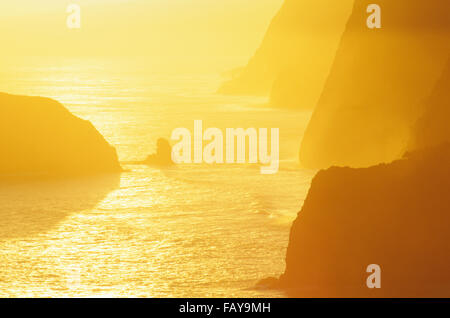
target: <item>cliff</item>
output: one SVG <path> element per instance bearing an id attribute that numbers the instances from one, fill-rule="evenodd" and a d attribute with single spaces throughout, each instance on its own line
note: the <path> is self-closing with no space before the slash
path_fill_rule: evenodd
<path id="1" fill-rule="evenodd" d="M 450 58 L 430 95 L 422 104 L 423 111 L 417 122 L 413 125 L 412 136 L 409 146 L 410 152 L 401 160 L 368 168 L 332 168 L 319 172 L 313 181 L 310 191 L 302 209 L 292 226 L 286 260 L 287 265 L 285 273 L 276 284 L 288 289 L 292 296 L 345 297 L 450 297 L 450 247 L 448 243 L 450 239 L 450 196 L 450 113 Z M 368 289 L 365 282 L 369 274 L 364 272 L 369 264 L 381 265 L 381 289 Z"/>
<path id="2" fill-rule="evenodd" d="M 289 108 L 312 108 L 316 104 L 332 62 L 347 19 L 350 14 L 353 0 L 339 1 L 339 5 L 334 0 L 286 0 L 280 10 L 272 21 L 269 27 L 261 45 L 249 62 L 231 81 L 224 83 L 218 92 L 226 94 L 247 95 L 269 95 L 272 90 L 271 101 L 274 106 Z"/>
<path id="3" fill-rule="evenodd" d="M 324 297 L 450 297 L 450 247 L 449 243 L 450 207 L 450 143 L 435 148 L 412 153 L 406 158 L 387 165 L 383 164 L 369 168 L 332 168 L 321 172 L 314 178 L 310 191 L 302 209 L 292 226 L 286 260 L 286 270 L 280 279 L 281 286 L 288 289 L 291 296 Z M 368 289 L 366 285 L 366 268 L 371 264 L 381 265 L 381 289 Z"/>
<path id="4" fill-rule="evenodd" d="M 410 144 L 410 149 L 418 149 L 438 145 L 444 142 L 450 141 L 450 124 L 449 126 L 450 117 L 450 57 L 445 69 L 440 79 L 437 83 L 430 97 L 425 101 L 426 109 L 425 111 L 414 126 L 413 133 Z"/>
<path id="5" fill-rule="evenodd" d="M 447 61 L 450 50 L 450 2 L 446 0 L 434 0 L 425 2 L 421 0 L 381 0 L 376 2 L 381 6 L 381 29 L 369 29 L 366 24 L 368 14 L 365 9 L 374 1 L 366 0 L 357 0 L 354 5 L 353 12 L 349 20 L 323 91 L 304 136 L 300 151 L 300 159 L 303 165 L 312 168 L 326 168 L 334 165 L 358 167 L 366 167 L 383 162 L 390 162 L 401 157 L 407 148 L 412 126 L 423 111 L 420 106 L 429 95 L 437 81 Z"/>
<path id="6" fill-rule="evenodd" d="M 121 171 L 116 152 L 106 141 L 90 122 L 76 117 L 56 101 L 47 98 L 20 96 L 0 93 L 0 146 L 2 153 L 0 160 L 0 180 L 14 180 L 22 178 L 59 177 L 94 174 Z"/>

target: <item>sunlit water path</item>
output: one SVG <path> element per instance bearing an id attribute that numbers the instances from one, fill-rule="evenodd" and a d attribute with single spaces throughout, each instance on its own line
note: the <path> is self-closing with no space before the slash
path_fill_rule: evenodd
<path id="1" fill-rule="evenodd" d="M 303 170 L 297 165 L 297 155 L 301 137 L 310 114 L 255 107 L 267 102 L 263 98 L 227 97 L 214 94 L 222 78 L 215 74 L 190 74 L 164 75 L 129 67 L 116 68 L 95 63 L 81 64 L 71 63 L 64 67 L 14 67 L 0 72 L 0 91 L 30 95 L 48 96 L 59 100 L 75 114 L 92 122 L 111 144 L 115 146 L 123 163 L 143 159 L 152 152 L 159 137 L 169 138 L 173 128 L 184 127 L 193 130 L 194 119 L 202 119 L 205 127 L 280 128 L 280 171 L 274 175 L 260 175 L 258 165 L 184 165 L 164 170 L 138 165 L 123 164 L 127 171 L 119 177 L 109 176 L 96 178 L 6 186 L 0 187 L 0 296 L 53 296 L 236 297 L 283 296 L 281 292 L 254 289 L 254 284 L 262 278 L 283 273 L 290 225 L 300 209 L 315 171 Z"/>

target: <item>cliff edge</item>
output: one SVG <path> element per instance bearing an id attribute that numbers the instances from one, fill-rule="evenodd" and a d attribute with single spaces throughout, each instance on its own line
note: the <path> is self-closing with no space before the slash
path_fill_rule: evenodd
<path id="1" fill-rule="evenodd" d="M 439 147 L 413 153 L 406 158 L 387 165 L 381 165 L 365 169 L 335 168 L 320 172 L 315 178 L 303 207 L 292 227 L 286 261 L 286 270 L 279 282 L 294 296 L 321 297 L 450 297 L 450 249 L 448 228 L 450 224 L 450 143 Z M 378 264 L 381 268 L 381 289 L 369 289 L 365 283 L 369 274 L 365 271 L 370 264 Z"/>

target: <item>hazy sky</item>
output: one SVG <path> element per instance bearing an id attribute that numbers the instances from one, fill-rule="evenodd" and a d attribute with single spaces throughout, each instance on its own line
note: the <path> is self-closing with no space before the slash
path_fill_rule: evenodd
<path id="1" fill-rule="evenodd" d="M 0 2 L 0 32 L 2 36 L 2 48 L 0 55 L 3 60 L 19 56 L 53 56 L 82 57 L 86 56 L 101 57 L 118 56 L 125 57 L 134 56 L 175 58 L 190 57 L 201 59 L 218 56 L 251 56 L 260 43 L 270 21 L 284 0 L 66 0 L 16 0 Z M 78 30 L 71 30 L 66 27 L 67 14 L 66 9 L 69 3 L 78 3 L 81 7 L 82 27 Z"/>

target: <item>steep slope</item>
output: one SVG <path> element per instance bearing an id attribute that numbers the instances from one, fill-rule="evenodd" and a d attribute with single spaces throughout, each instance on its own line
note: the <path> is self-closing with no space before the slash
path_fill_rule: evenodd
<path id="1" fill-rule="evenodd" d="M 274 91 L 272 99 L 274 106 L 294 108 L 312 108 L 315 104 L 320 93 L 334 57 L 338 44 L 351 10 L 353 0 L 343 0 L 338 3 L 333 0 L 286 0 L 280 10 L 272 21 L 261 45 L 246 67 L 241 70 L 235 78 L 228 82 L 224 83 L 218 92 L 227 94 L 258 95 L 269 95 L 274 85 Z"/>
<path id="2" fill-rule="evenodd" d="M 413 128 L 412 138 L 409 148 L 414 149 L 401 160 L 368 168 L 331 168 L 321 172 L 314 178 L 307 200 L 292 227 L 286 262 L 286 271 L 278 283 L 290 290 L 291 296 L 352 297 L 450 297 L 450 275 L 447 269 L 450 265 L 449 229 L 450 225 L 450 164 L 450 59 L 429 97 L 423 102 L 424 112 Z M 364 280 L 370 275 L 364 271 L 370 263 L 381 265 L 381 289 L 368 289 Z"/>
<path id="3" fill-rule="evenodd" d="M 450 51 L 450 2 L 446 0 L 434 0 L 425 2 L 421 0 L 380 0 L 382 25 L 382 29 L 369 29 L 366 24 L 367 16 L 367 6 L 374 2 L 367 0 L 357 0 L 339 47 L 336 57 L 322 94 L 304 136 L 300 151 L 300 159 L 303 165 L 316 168 L 325 168 L 334 165 L 346 165 L 356 167 L 364 167 L 383 162 L 389 162 L 401 157 L 407 147 L 411 127 L 422 112 L 419 106 L 430 93 L 443 70 Z"/>
<path id="4" fill-rule="evenodd" d="M 447 63 L 447 65 L 440 79 L 436 85 L 430 97 L 425 101 L 426 111 L 419 119 L 414 127 L 414 131 L 409 148 L 413 149 L 433 146 L 450 141 L 450 57 Z"/>
<path id="5" fill-rule="evenodd" d="M 20 96 L 0 93 L 0 148 L 2 152 L 0 159 L 0 179 L 13 179 L 35 177 L 52 177 L 69 176 L 121 171 L 116 152 L 105 140 L 90 122 L 78 118 L 72 114 L 59 103 L 48 98 Z"/>
<path id="6" fill-rule="evenodd" d="M 387 165 L 381 165 L 369 168 L 331 168 L 318 174 L 313 181 L 310 191 L 302 209 L 292 227 L 286 261 L 286 270 L 280 281 L 282 287 L 289 289 L 291 296 L 324 297 L 450 297 L 450 247 L 449 243 L 450 211 L 450 143 L 439 147 L 410 154 L 407 159 L 399 160 Z M 369 289 L 365 283 L 369 274 L 365 271 L 370 264 L 378 264 L 381 268 L 381 289 Z"/>

